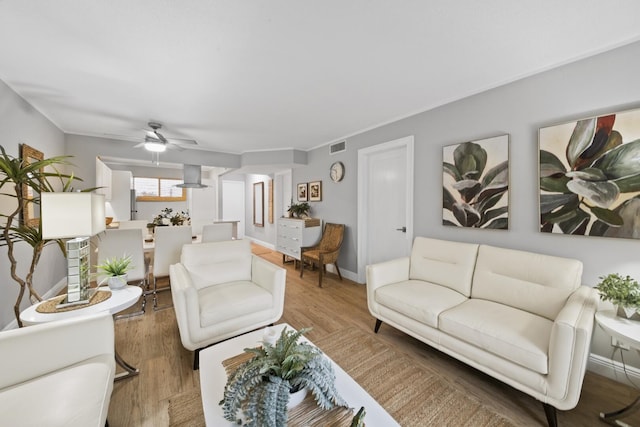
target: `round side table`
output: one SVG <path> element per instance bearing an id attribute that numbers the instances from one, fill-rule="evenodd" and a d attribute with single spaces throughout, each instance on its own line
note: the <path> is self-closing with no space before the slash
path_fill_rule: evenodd
<path id="1" fill-rule="evenodd" d="M 596 323 L 609 335 L 637 350 L 640 350 L 640 322 L 633 320 L 622 318 L 617 316 L 615 311 L 611 310 L 607 311 L 600 311 L 595 314 Z M 629 425 L 616 419 L 629 413 L 634 412 L 640 409 L 640 396 L 631 403 L 622 409 L 607 413 L 600 413 L 600 418 L 604 421 L 612 425 L 623 426 Z"/>
<path id="2" fill-rule="evenodd" d="M 20 318 L 25 325 L 30 325 L 49 322 L 97 313 L 106 311 L 113 315 L 134 305 L 139 299 L 142 293 L 142 289 L 138 286 L 126 286 L 125 288 L 117 290 L 111 290 L 111 297 L 103 301 L 96 304 L 68 311 L 53 313 L 41 313 L 37 311 L 37 307 L 43 302 L 35 304 L 27 308 L 20 313 Z M 119 380 L 137 375 L 139 370 L 128 363 L 121 357 L 115 348 L 115 361 L 126 371 L 115 376 L 115 380 Z M 105 291 L 110 289 L 104 287 Z M 99 288 L 99 293 L 103 290 Z"/>

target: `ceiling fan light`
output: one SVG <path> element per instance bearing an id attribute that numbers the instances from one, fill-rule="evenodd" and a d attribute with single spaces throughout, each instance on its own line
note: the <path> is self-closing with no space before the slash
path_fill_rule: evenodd
<path id="1" fill-rule="evenodd" d="M 152 152 L 164 152 L 166 149 L 166 145 L 163 143 L 159 142 L 147 141 L 144 145 L 145 149 Z"/>

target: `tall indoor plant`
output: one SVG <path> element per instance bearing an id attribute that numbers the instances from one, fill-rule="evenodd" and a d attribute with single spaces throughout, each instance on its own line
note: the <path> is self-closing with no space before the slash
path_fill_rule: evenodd
<path id="1" fill-rule="evenodd" d="M 31 225 L 21 221 L 22 216 L 29 203 L 39 204 L 40 200 L 37 194 L 55 191 L 54 184 L 59 186 L 59 191 L 70 191 L 72 182 L 81 179 L 60 172 L 57 167 L 71 164 L 68 161 L 69 156 L 59 156 L 41 160 L 32 161 L 8 155 L 0 144 L 0 195 L 15 198 L 16 206 L 8 213 L 0 212 L 1 241 L 0 246 L 7 246 L 7 253 L 10 263 L 10 275 L 20 288 L 14 307 L 14 313 L 19 326 L 23 327 L 20 317 L 20 305 L 26 291 L 31 300 L 39 301 L 43 300 L 33 287 L 33 276 L 44 247 L 55 241 L 64 253 L 64 245 L 62 240 L 51 240 L 43 239 L 40 225 Z M 29 269 L 25 277 L 20 277 L 17 271 L 18 260 L 16 259 L 15 244 L 21 241 L 27 243 L 32 249 L 32 257 Z M 29 199 L 24 192 L 25 187 L 31 187 L 37 196 Z M 48 168 L 53 170 L 44 170 Z"/>

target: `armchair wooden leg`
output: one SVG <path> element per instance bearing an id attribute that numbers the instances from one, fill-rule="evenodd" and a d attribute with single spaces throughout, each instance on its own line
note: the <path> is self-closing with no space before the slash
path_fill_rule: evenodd
<path id="1" fill-rule="evenodd" d="M 322 282 L 324 267 L 324 263 L 319 269 L 319 287 L 322 288 Z"/>
<path id="2" fill-rule="evenodd" d="M 337 260 L 336 260 L 334 264 L 336 268 L 337 273 L 341 281 L 342 281 L 342 279 L 341 272 L 340 272 Z"/>
<path id="3" fill-rule="evenodd" d="M 374 333 L 378 333 L 379 330 L 382 323 L 382 321 L 378 319 L 376 319 L 376 323 L 374 329 Z"/>
<path id="4" fill-rule="evenodd" d="M 305 259 L 301 258 L 300 263 L 300 275 L 301 279 L 303 277 L 304 267 L 304 260 Z"/>
<path id="5" fill-rule="evenodd" d="M 543 404 L 543 405 L 548 424 L 549 427 L 557 427 L 558 423 L 557 422 L 557 415 L 556 408 L 548 404 L 544 403 Z"/>
<path id="6" fill-rule="evenodd" d="M 195 351 L 194 349 L 194 357 L 193 370 L 199 370 L 199 355 L 200 349 L 196 349 Z"/>

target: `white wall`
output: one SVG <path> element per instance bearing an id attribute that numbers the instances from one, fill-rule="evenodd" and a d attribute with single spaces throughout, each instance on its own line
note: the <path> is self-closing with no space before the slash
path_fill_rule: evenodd
<path id="1" fill-rule="evenodd" d="M 633 44 L 530 77 L 348 138 L 345 152 L 330 157 L 327 145 L 308 153 L 309 167 L 294 169 L 293 184 L 323 179 L 323 202 L 312 203 L 312 214 L 327 221 L 347 224 L 347 230 L 340 258 L 340 268 L 356 273 L 357 188 L 356 169 L 358 149 L 411 135 L 415 135 L 415 168 L 414 203 L 415 235 L 487 244 L 579 259 L 584 263 L 583 284 L 594 286 L 600 276 L 612 272 L 619 272 L 640 279 L 639 240 L 558 235 L 539 232 L 538 193 L 538 129 L 545 126 L 597 115 L 640 107 L 640 88 L 637 71 L 640 67 L 640 42 Z M 510 134 L 510 231 L 480 230 L 442 226 L 442 146 L 504 134 Z M 610 340 L 596 327 L 593 351 L 607 357 L 611 356 Z M 340 160 L 346 165 L 345 179 L 339 183 L 332 183 L 328 176 L 330 163 Z M 640 366 L 637 356 L 629 351 L 625 357 L 635 357 L 634 365 Z"/>
<path id="2" fill-rule="evenodd" d="M 15 157 L 19 157 L 19 144 L 25 143 L 43 152 L 46 159 L 64 154 L 64 135 L 58 128 L 0 80 L 0 134 L 2 138 L 0 142 L 8 154 Z M 51 288 L 65 276 L 65 260 L 56 244 L 45 248 L 35 273 L 34 284 L 37 291 L 44 297 Z M 13 309 L 18 293 L 19 287 L 10 276 L 10 265 L 8 260 L 6 247 L 2 246 L 0 250 L 0 329 L 12 324 L 15 320 Z M 28 269 L 32 258 L 31 247 L 23 243 L 17 243 L 16 248 L 16 257 L 18 261 L 18 274 L 24 278 Z M 9 202 L 5 199 L 0 199 L 0 211 L 7 212 Z M 28 298 L 23 298 L 22 309 L 29 305 Z M 4 186 L 0 192 L 11 191 L 10 187 Z"/>
<path id="3" fill-rule="evenodd" d="M 132 173 L 128 171 L 113 170 L 111 174 L 111 200 L 106 202 L 107 207 L 107 216 L 109 216 L 109 208 L 115 221 L 126 221 L 131 219 L 131 208 L 130 204 L 131 198 L 130 194 Z"/>

